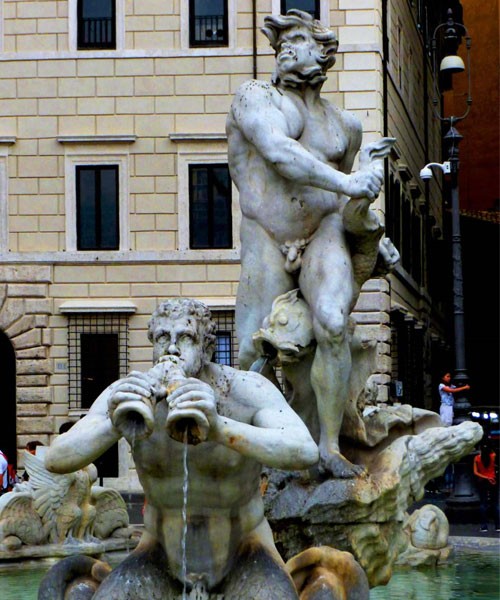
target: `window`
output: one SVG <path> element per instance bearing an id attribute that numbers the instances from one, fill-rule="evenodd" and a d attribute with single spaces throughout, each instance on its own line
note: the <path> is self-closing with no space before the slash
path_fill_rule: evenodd
<path id="1" fill-rule="evenodd" d="M 78 0 L 77 7 L 77 47 L 80 50 L 103 49 L 116 49 L 116 15 L 115 0 Z"/>
<path id="2" fill-rule="evenodd" d="M 232 201 L 231 186 L 231 181 L 227 164 L 190 164 L 189 169 L 189 219 L 190 249 L 232 248 L 232 214 L 231 205 Z"/>
<path id="3" fill-rule="evenodd" d="M 238 368 L 238 346 L 235 331 L 234 310 L 212 310 L 212 319 L 217 323 L 216 340 L 216 348 L 213 360 L 217 363 Z"/>
<path id="4" fill-rule="evenodd" d="M 217 327 L 216 334 L 216 347 L 214 355 L 212 359 L 215 363 L 226 365 L 238 369 L 239 365 L 238 355 L 239 347 L 235 326 L 235 315 L 234 310 L 211 309 L 212 318 L 215 322 Z M 274 367 L 277 383 L 279 388 L 282 393 L 285 388 L 284 376 L 279 364 Z"/>
<path id="5" fill-rule="evenodd" d="M 119 204 L 118 200 L 119 194 L 119 165 L 81 165 L 75 167 L 76 195 L 77 212 L 76 216 L 77 234 L 77 250 L 110 250 L 119 249 Z"/>
<path id="6" fill-rule="evenodd" d="M 69 314 L 68 344 L 69 366 L 69 409 L 88 409 L 99 395 L 108 385 L 127 374 L 128 370 L 128 317 L 124 314 L 117 313 L 97 314 L 77 314 Z"/>
<path id="7" fill-rule="evenodd" d="M 189 43 L 191 47 L 200 46 L 228 46 L 228 11 L 227 0 L 190 0 L 189 9 Z"/>
<path id="8" fill-rule="evenodd" d="M 286 14 L 287 11 L 291 9 L 297 9 L 301 10 L 310 14 L 316 19 L 320 19 L 320 0 L 281 0 L 281 14 Z"/>

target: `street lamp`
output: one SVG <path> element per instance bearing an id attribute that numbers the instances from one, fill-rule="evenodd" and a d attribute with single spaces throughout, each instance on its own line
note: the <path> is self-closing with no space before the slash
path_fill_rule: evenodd
<path id="1" fill-rule="evenodd" d="M 464 323 L 464 309 L 462 259 L 459 204 L 459 184 L 458 180 L 459 166 L 459 144 L 463 137 L 457 130 L 455 125 L 469 114 L 470 108 L 472 102 L 470 80 L 470 57 L 471 39 L 465 26 L 453 20 L 452 10 L 448 9 L 446 22 L 440 24 L 435 28 L 431 42 L 433 73 L 433 97 L 432 101 L 434 113 L 437 119 L 448 124 L 449 129 L 444 138 L 448 151 L 448 159 L 442 163 L 430 163 L 423 168 L 420 173 L 421 179 L 425 181 L 431 179 L 433 175 L 431 167 L 438 167 L 446 174 L 450 174 L 451 178 L 452 247 L 453 281 L 453 302 L 455 365 L 454 380 L 458 387 L 465 385 L 469 380 L 466 369 Z M 468 89 L 465 110 L 460 116 L 443 116 L 440 112 L 439 104 L 442 96 L 439 88 L 437 63 L 438 57 L 438 41 L 444 47 L 451 44 L 455 45 L 459 42 L 457 30 L 463 32 L 466 41 L 467 59 L 467 73 Z M 448 54 L 443 57 L 439 66 L 439 72 L 452 74 L 465 71 L 465 66 L 462 58 L 454 54 Z M 457 399 L 455 406 L 456 412 L 455 423 L 459 423 L 466 419 L 471 406 L 468 401 L 465 393 L 461 393 Z"/>
<path id="2" fill-rule="evenodd" d="M 453 282 L 453 308 L 455 363 L 454 380 L 458 387 L 466 385 L 469 380 L 466 369 L 463 282 L 459 203 L 459 144 L 463 137 L 454 126 L 469 114 L 472 101 L 470 79 L 470 57 L 471 39 L 465 26 L 454 21 L 451 9 L 448 9 L 446 22 L 440 24 L 435 28 L 431 42 L 433 73 L 433 96 L 432 103 L 435 116 L 450 127 L 444 137 L 448 152 L 448 159 L 442 163 L 430 163 L 421 170 L 420 176 L 423 181 L 431 179 L 433 175 L 432 167 L 437 167 L 445 174 L 449 174 L 451 178 L 452 248 Z M 443 116 L 438 107 L 439 101 L 442 97 L 439 89 L 437 64 L 438 40 L 443 48 L 459 45 L 457 29 L 462 31 L 466 40 L 467 60 L 467 73 L 468 89 L 464 113 L 459 116 Z M 448 509 L 460 509 L 477 503 L 478 498 L 475 492 L 472 479 L 472 455 L 465 457 L 455 465 L 453 493 L 446 502 Z M 451 74 L 462 72 L 466 69 L 463 60 L 455 54 L 447 54 L 441 59 L 439 72 Z M 455 405 L 455 413 L 454 424 L 458 424 L 467 419 L 471 406 L 464 392 L 458 395 Z"/>

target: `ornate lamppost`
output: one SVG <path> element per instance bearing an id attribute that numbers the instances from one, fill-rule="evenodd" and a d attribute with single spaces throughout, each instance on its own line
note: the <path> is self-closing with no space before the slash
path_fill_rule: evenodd
<path id="1" fill-rule="evenodd" d="M 444 138 L 448 151 L 448 159 L 443 163 L 430 163 L 421 170 L 420 176 L 424 181 L 432 178 L 433 174 L 431 167 L 438 167 L 446 174 L 451 175 L 452 253 L 453 275 L 453 308 L 455 364 L 454 380 L 458 387 L 465 385 L 469 382 L 466 366 L 464 324 L 464 306 L 462 260 L 459 202 L 459 144 L 463 137 L 454 126 L 460 121 L 466 118 L 469 113 L 472 101 L 470 87 L 470 55 L 471 39 L 465 26 L 454 21 L 451 9 L 449 9 L 447 21 L 438 25 L 434 31 L 431 42 L 434 82 L 434 92 L 432 101 L 436 118 L 450 126 Z M 465 37 L 467 53 L 467 66 L 468 88 L 465 111 L 459 116 L 442 116 L 440 105 L 441 95 L 437 81 L 439 73 L 437 67 L 438 41 L 445 44 L 458 43 L 458 36 L 457 29 L 462 30 Z M 440 61 L 439 72 L 452 74 L 464 71 L 465 67 L 463 60 L 458 55 L 447 55 Z M 455 404 L 456 420 L 457 424 L 464 420 L 470 408 L 466 393 L 461 393 Z"/>
<path id="2" fill-rule="evenodd" d="M 466 118 L 469 113 L 472 101 L 470 79 L 470 57 L 471 39 L 465 26 L 454 21 L 451 9 L 449 9 L 446 22 L 440 24 L 435 28 L 431 42 L 433 73 L 433 106 L 435 117 L 450 127 L 444 137 L 444 141 L 447 148 L 447 160 L 442 163 L 429 163 L 420 171 L 420 177 L 425 181 L 431 179 L 433 175 L 432 167 L 440 168 L 444 174 L 449 174 L 451 179 L 451 229 L 453 292 L 453 313 L 455 364 L 454 381 L 457 387 L 465 386 L 469 381 L 466 366 L 462 250 L 460 226 L 459 195 L 459 144 L 463 137 L 455 127 L 458 122 Z M 462 72 L 466 69 L 463 60 L 456 54 L 447 54 L 442 59 L 437 71 L 438 49 L 458 45 L 459 33 L 464 36 L 466 47 L 467 76 L 468 90 L 463 114 L 456 116 L 443 116 L 441 101 L 442 97 L 438 82 L 439 72 L 443 74 L 452 74 Z M 455 483 L 453 492 L 447 502 L 448 506 L 455 504 L 473 503 L 477 501 L 477 496 L 474 491 L 472 479 L 472 464 L 468 456 L 455 466 Z M 454 425 L 467 420 L 471 406 L 467 398 L 467 392 L 462 392 L 456 396 Z"/>

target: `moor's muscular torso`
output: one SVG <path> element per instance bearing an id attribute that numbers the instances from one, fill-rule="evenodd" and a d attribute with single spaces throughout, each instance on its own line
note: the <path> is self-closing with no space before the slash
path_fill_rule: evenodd
<path id="1" fill-rule="evenodd" d="M 309 238 L 316 230 L 325 216 L 339 211 L 340 205 L 339 194 L 294 181 L 281 174 L 259 151 L 240 128 L 235 117 L 237 106 L 233 105 L 227 124 L 229 153 L 232 157 L 231 174 L 239 190 L 243 218 L 259 223 L 279 244 L 291 239 Z M 286 127 L 285 135 L 297 141 L 317 159 L 336 169 L 342 169 L 342 162 L 348 147 L 348 134 L 345 120 L 347 114 L 319 97 L 307 106 L 303 99 L 293 92 L 280 90 L 264 82 L 252 82 L 260 87 L 259 92 L 266 90 L 266 100 L 273 109 L 278 109 L 282 120 L 277 126 Z M 245 93 L 250 94 L 253 89 L 249 86 Z"/>

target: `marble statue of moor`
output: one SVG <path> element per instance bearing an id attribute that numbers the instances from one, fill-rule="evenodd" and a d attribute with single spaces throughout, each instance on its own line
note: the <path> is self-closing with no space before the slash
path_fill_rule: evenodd
<path id="1" fill-rule="evenodd" d="M 320 425 L 320 470 L 337 477 L 350 478 L 362 472 L 362 468 L 349 462 L 339 451 L 339 433 L 348 396 L 351 358 L 347 333 L 349 316 L 359 295 L 361 285 L 371 276 L 377 261 L 389 266 L 400 257 L 388 239 L 382 239 L 383 228 L 375 212 L 369 208 L 380 192 L 383 179 L 383 161 L 395 140 L 385 137 L 361 151 L 358 171 L 351 173 L 355 157 L 360 149 L 362 134 L 361 124 L 356 117 L 323 99 L 320 94 L 328 70 L 334 63 L 338 44 L 334 33 L 300 10 L 289 10 L 286 16 L 267 16 L 263 30 L 276 54 L 276 67 L 271 83 L 253 80 L 243 83 L 236 93 L 227 120 L 229 163 L 231 175 L 238 189 L 242 214 L 241 231 L 241 271 L 236 308 L 236 326 L 240 347 L 240 367 L 248 370 L 259 356 L 251 338 L 271 311 L 272 302 L 278 296 L 298 287 L 310 307 L 317 346 L 310 375 L 317 402 Z M 374 248 L 368 270 L 365 263 L 371 252 L 364 247 Z"/>
<path id="2" fill-rule="evenodd" d="M 186 580 L 188 592 L 191 587 L 244 600 L 298 598 L 296 590 L 274 545 L 272 533 L 264 515 L 264 507 L 259 487 L 262 464 L 286 470 L 305 469 L 318 462 L 318 449 L 306 427 L 274 385 L 258 373 L 246 372 L 210 362 L 215 346 L 215 324 L 206 305 L 191 299 L 173 299 L 161 303 L 149 322 L 149 338 L 153 344 L 154 367 L 146 373 L 135 371 L 111 385 L 97 398 L 87 415 L 51 444 L 46 457 L 46 467 L 53 472 L 63 473 L 79 469 L 92 462 L 123 435 L 130 443 L 137 472 L 145 493 L 144 535 L 135 551 L 100 584 L 94 599 L 152 598 L 178 599 Z M 187 450 L 188 492 L 186 508 L 183 493 L 185 449 Z"/>

